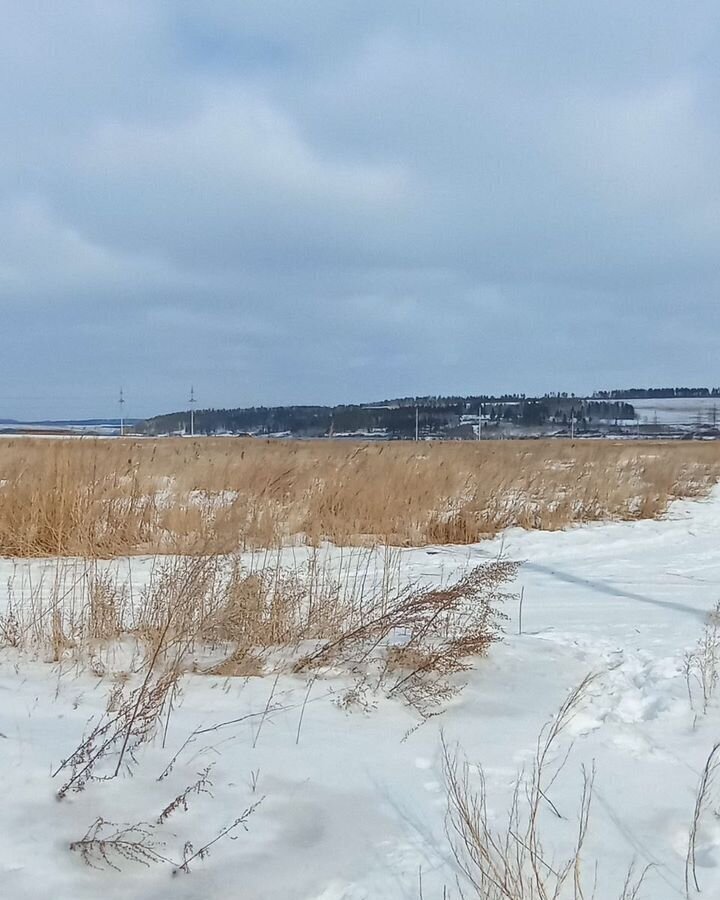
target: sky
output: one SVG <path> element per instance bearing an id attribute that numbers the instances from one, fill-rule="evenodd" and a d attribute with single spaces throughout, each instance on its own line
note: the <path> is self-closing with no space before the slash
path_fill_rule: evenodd
<path id="1" fill-rule="evenodd" d="M 0 417 L 115 416 L 121 384 L 129 417 L 183 409 L 193 384 L 199 407 L 358 402 L 409 395 L 573 391 L 629 386 L 719 384 L 720 333 L 720 4 L 713 2 L 530 0 L 303 0 L 62 0 L 0 0 Z"/>

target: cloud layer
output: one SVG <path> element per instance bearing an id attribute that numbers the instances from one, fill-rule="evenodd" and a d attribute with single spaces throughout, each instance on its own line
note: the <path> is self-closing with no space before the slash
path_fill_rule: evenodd
<path id="1" fill-rule="evenodd" d="M 128 412 L 142 415 L 183 406 L 192 382 L 203 405 L 355 401 L 407 394 L 518 390 L 587 390 L 638 383 L 716 383 L 720 223 L 720 72 L 714 59 L 720 36 L 720 6 L 703 0 L 690 5 L 654 0 L 592 4 L 458 0 L 454 4 L 395 2 L 213 2 L 8 0 L 0 3 L 0 307 L 4 330 L 0 416 L 112 414 L 119 384 L 126 386 Z"/>

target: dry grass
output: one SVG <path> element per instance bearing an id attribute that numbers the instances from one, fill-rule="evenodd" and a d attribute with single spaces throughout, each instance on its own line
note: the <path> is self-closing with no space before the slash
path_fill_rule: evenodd
<path id="1" fill-rule="evenodd" d="M 503 588 L 514 577 L 517 565 L 499 560 L 474 569 L 452 586 L 432 589 L 390 587 L 392 580 L 385 572 L 392 560 L 383 560 L 382 571 L 369 572 L 369 560 L 379 554 L 362 550 L 329 573 L 322 560 L 310 555 L 304 574 L 280 567 L 279 559 L 271 569 L 247 569 L 238 559 L 213 556 L 175 557 L 161 564 L 137 599 L 90 561 L 81 577 L 71 578 L 72 591 L 54 587 L 62 582 L 58 575 L 49 594 L 38 588 L 30 604 L 19 604 L 14 633 L 45 642 L 57 652 L 57 630 L 62 634 L 62 647 L 86 652 L 95 643 L 104 645 L 108 654 L 120 638 L 138 643 L 135 669 L 112 688 L 105 713 L 89 724 L 87 733 L 54 770 L 60 800 L 135 771 L 146 745 L 166 736 L 170 718 L 181 695 L 183 674 L 210 656 L 222 664 L 263 655 L 284 649 L 286 671 L 313 671 L 301 709 L 296 741 L 300 739 L 302 716 L 311 690 L 322 669 L 343 667 L 360 675 L 362 685 L 375 676 L 374 690 L 403 697 L 417 709 L 443 698 L 454 687 L 450 678 L 467 667 L 466 657 L 481 654 L 499 637 L 497 605 L 505 598 Z M 188 809 L 190 800 L 211 792 L 210 768 L 205 768 L 198 779 L 170 798 L 153 820 L 121 825 L 100 816 L 71 848 L 88 866 L 121 870 L 126 864 L 169 864 L 174 872 L 187 872 L 219 842 L 244 827 L 264 798 L 260 798 L 197 849 L 187 841 L 180 855 L 168 856 L 164 843 L 177 835 L 164 827 L 169 817 Z M 251 712 L 233 720 L 193 731 L 157 779 L 161 782 L 171 773 L 181 752 L 199 736 L 254 716 Z M 256 731 L 253 748 L 267 715 L 279 708 L 274 699 L 279 669 Z M 59 571 L 72 570 L 72 561 L 57 560 Z"/>
<path id="2" fill-rule="evenodd" d="M 703 495 L 720 477 L 720 446 L 713 443 L 570 442 L 566 441 L 360 444 L 328 441 L 285 442 L 250 439 L 69 440 L 7 439 L 0 441 L 0 556 L 96 556 L 175 552 L 227 552 L 254 547 L 273 547 L 299 536 L 314 544 L 326 539 L 345 546 L 382 542 L 398 545 L 474 542 L 511 525 L 552 530 L 579 522 L 609 518 L 631 519 L 660 516 L 673 498 Z"/>
<path id="3" fill-rule="evenodd" d="M 702 893 L 698 879 L 697 868 L 697 845 L 698 837 L 704 814 L 711 811 L 707 810 L 720 766 L 718 759 L 720 744 L 716 743 L 711 750 L 703 768 L 697 790 L 694 812 L 688 838 L 688 844 L 685 865 L 685 894 L 688 899 L 694 894 Z M 713 817 L 717 819 L 717 812 L 713 812 Z"/>
<path id="4" fill-rule="evenodd" d="M 157 558 L 141 577 L 113 563 L 58 559 L 51 563 L 22 562 L 8 584 L 9 604 L 0 617 L 0 645 L 36 653 L 51 661 L 70 661 L 89 666 L 98 674 L 152 670 L 163 702 L 184 672 L 191 671 L 226 676 L 311 671 L 314 677 L 329 669 L 353 673 L 369 690 L 403 698 L 422 713 L 460 688 L 455 676 L 468 669 L 468 660 L 482 655 L 499 636 L 507 587 L 516 576 L 517 564 L 500 559 L 474 568 L 450 585 L 428 588 L 401 579 L 396 553 L 360 548 L 339 553 L 311 549 L 298 558 L 295 554 L 203 555 Z"/>
<path id="5" fill-rule="evenodd" d="M 685 654 L 684 669 L 690 706 L 693 711 L 699 706 L 703 715 L 707 714 L 708 708 L 718 686 L 720 661 L 720 599 L 709 614 L 702 634 L 694 650 Z M 700 704 L 698 705 L 695 693 L 699 693 Z"/>
<path id="6" fill-rule="evenodd" d="M 448 796 L 447 830 L 451 849 L 460 874 L 457 887 L 462 900 L 472 897 L 484 900 L 582 900 L 594 896 L 599 866 L 588 865 L 584 857 L 584 847 L 589 827 L 595 770 L 583 770 L 582 789 L 577 811 L 577 825 L 562 858 L 557 858 L 544 844 L 545 816 L 559 816 L 550 796 L 551 789 L 564 770 L 569 752 L 562 754 L 558 745 L 595 676 L 589 675 L 569 694 L 556 715 L 540 732 L 531 771 L 518 775 L 505 821 L 497 820 L 489 811 L 486 785 L 482 767 L 471 768 L 458 749 L 452 750 L 444 743 L 444 765 Z M 637 900 L 647 869 L 636 875 L 631 863 L 618 900 Z"/>
<path id="7" fill-rule="evenodd" d="M 298 660 L 294 667 L 296 672 L 330 666 L 339 666 L 360 675 L 360 684 L 376 690 L 382 686 L 388 697 L 401 697 L 424 716 L 431 714 L 434 708 L 454 694 L 460 687 L 454 677 L 472 667 L 469 660 L 482 657 L 501 634 L 500 625 L 506 617 L 499 608 L 510 596 L 505 589 L 516 576 L 518 564 L 501 559 L 475 568 L 447 587 L 418 589 L 411 586 L 389 598 L 381 592 L 373 602 L 364 604 L 361 616 L 346 617 L 335 636 Z"/>

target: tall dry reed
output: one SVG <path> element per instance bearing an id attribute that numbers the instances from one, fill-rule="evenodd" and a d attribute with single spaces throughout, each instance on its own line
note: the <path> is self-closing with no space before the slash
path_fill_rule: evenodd
<path id="1" fill-rule="evenodd" d="M 325 540 L 350 546 L 381 542 L 397 545 L 474 542 L 511 525 L 557 530 L 573 523 L 609 518 L 630 519 L 660 516 L 673 498 L 703 496 L 720 477 L 720 444 L 692 443 L 525 441 L 369 444 L 327 441 L 287 442 L 254 439 L 56 440 L 22 438 L 0 440 L 0 556 L 46 556 L 69 555 L 105 557 L 128 554 L 176 552 L 230 552 L 240 549 L 277 546 L 299 536 L 313 544 Z"/>

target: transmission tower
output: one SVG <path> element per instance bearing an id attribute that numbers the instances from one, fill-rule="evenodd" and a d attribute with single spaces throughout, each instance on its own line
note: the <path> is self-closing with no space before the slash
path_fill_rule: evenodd
<path id="1" fill-rule="evenodd" d="M 118 399 L 120 414 L 120 436 L 122 437 L 124 434 L 124 408 L 125 402 L 123 390 L 121 386 L 119 394 L 119 401 Z"/>
<path id="2" fill-rule="evenodd" d="M 194 435 L 194 408 L 197 401 L 196 401 L 194 393 L 194 386 L 191 386 L 189 401 L 190 409 L 190 433 L 192 438 Z"/>

